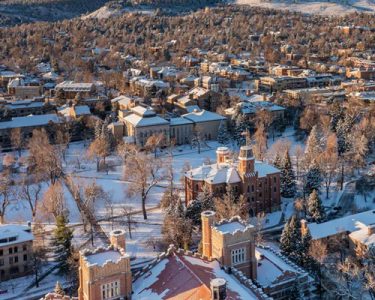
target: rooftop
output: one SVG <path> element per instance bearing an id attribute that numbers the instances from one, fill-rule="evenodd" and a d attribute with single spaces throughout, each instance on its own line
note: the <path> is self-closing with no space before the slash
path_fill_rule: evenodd
<path id="1" fill-rule="evenodd" d="M 118 251 L 114 250 L 107 250 L 107 251 L 95 253 L 90 255 L 85 256 L 85 260 L 87 261 L 88 265 L 93 265 L 104 266 L 105 263 L 110 262 L 116 263 L 123 257 Z"/>
<path id="2" fill-rule="evenodd" d="M 323 238 L 334 235 L 344 232 L 352 232 L 363 229 L 364 227 L 369 226 L 373 224 L 375 220 L 375 210 L 371 210 L 352 215 L 347 216 L 322 223 L 309 223 L 308 226 L 312 239 L 318 239 Z"/>
<path id="3" fill-rule="evenodd" d="M 11 224 L 7 224 L 5 225 L 0 225 L 0 247 L 4 247 L 5 246 L 28 241 L 33 241 L 34 237 L 29 227 L 24 225 Z"/>
<path id="4" fill-rule="evenodd" d="M 132 299 L 138 300 L 145 299 L 151 299 L 155 300 L 164 299 L 211 299 L 210 290 L 210 280 L 217 278 L 222 278 L 226 280 L 227 286 L 227 295 L 228 299 L 242 299 L 250 300 L 257 299 L 254 293 L 245 287 L 232 276 L 221 269 L 219 262 L 215 261 L 208 261 L 198 258 L 184 255 L 173 254 L 161 260 L 161 261 L 135 281 L 133 285 L 133 295 Z"/>
<path id="5" fill-rule="evenodd" d="M 245 231 L 243 230 L 247 227 L 245 225 L 237 221 L 233 221 L 233 222 L 226 223 L 219 225 L 215 226 L 215 228 L 219 231 L 223 233 L 230 233 L 232 234 L 236 232 L 237 231 Z"/>

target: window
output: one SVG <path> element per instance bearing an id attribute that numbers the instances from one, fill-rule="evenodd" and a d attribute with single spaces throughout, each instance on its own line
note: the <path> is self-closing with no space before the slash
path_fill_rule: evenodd
<path id="1" fill-rule="evenodd" d="M 9 248 L 9 254 L 12 254 L 13 252 L 13 248 Z"/>
<path id="2" fill-rule="evenodd" d="M 231 251 L 232 266 L 233 265 L 240 264 L 244 262 L 245 262 L 245 248 L 238 248 L 240 249 L 235 249 Z"/>
<path id="3" fill-rule="evenodd" d="M 0 259 L 0 266 L 3 266 L 4 264 L 4 259 Z"/>
<path id="4" fill-rule="evenodd" d="M 27 249 L 27 245 L 25 245 L 27 244 L 23 245 L 23 251 L 26 251 Z"/>
<path id="5" fill-rule="evenodd" d="M 277 180 L 277 178 L 275 177 L 273 177 L 274 181 L 275 184 Z"/>
<path id="6" fill-rule="evenodd" d="M 274 186 L 273 191 L 276 192 L 276 187 L 275 188 Z"/>
<path id="7" fill-rule="evenodd" d="M 18 263 L 18 256 L 15 256 L 14 259 L 15 263 Z"/>
<path id="8" fill-rule="evenodd" d="M 115 281 L 115 282 L 108 283 L 101 286 L 102 294 L 102 299 L 111 299 L 120 296 L 120 285 L 119 281 Z"/>
<path id="9" fill-rule="evenodd" d="M 254 192 L 254 186 L 253 184 L 251 188 L 252 192 Z"/>
<path id="10" fill-rule="evenodd" d="M 262 197 L 262 193 L 260 191 L 259 196 L 260 197 Z"/>
<path id="11" fill-rule="evenodd" d="M 250 186 L 247 186 L 247 193 L 251 192 L 250 191 Z"/>
<path id="12" fill-rule="evenodd" d="M 16 247 L 18 246 L 14 247 L 14 253 L 18 253 L 18 247 Z"/>
<path id="13" fill-rule="evenodd" d="M 9 257 L 9 264 L 13 264 L 13 257 Z"/>
<path id="14" fill-rule="evenodd" d="M 23 261 L 27 261 L 27 254 L 24 254 L 23 257 Z"/>
<path id="15" fill-rule="evenodd" d="M 0 252 L 0 256 L 3 256 L 3 249 L 1 249 Z"/>

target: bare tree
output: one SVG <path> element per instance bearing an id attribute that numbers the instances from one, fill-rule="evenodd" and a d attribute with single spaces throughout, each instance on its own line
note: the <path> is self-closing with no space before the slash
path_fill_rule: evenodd
<path id="1" fill-rule="evenodd" d="M 67 208 L 62 184 L 59 180 L 53 184 L 50 185 L 46 191 L 43 196 L 42 203 L 44 209 L 48 214 L 52 214 L 55 219 L 59 216 L 61 215 L 65 215 L 67 212 Z"/>
<path id="2" fill-rule="evenodd" d="M 129 181 L 128 188 L 127 192 L 129 196 L 139 195 L 141 196 L 143 216 L 147 220 L 146 203 L 147 197 L 152 188 L 156 185 L 162 180 L 165 179 L 166 175 L 164 171 L 163 164 L 161 160 L 153 157 L 143 152 L 138 152 L 131 155 L 127 161 L 125 166 L 124 173 L 124 180 Z"/>
<path id="3" fill-rule="evenodd" d="M 46 250 L 45 248 L 40 246 L 34 245 L 32 250 L 32 254 L 30 259 L 29 262 L 31 266 L 32 271 L 33 270 L 36 287 L 39 287 L 40 280 L 43 264 L 45 260 L 46 256 Z"/>
<path id="4" fill-rule="evenodd" d="M 41 199 L 42 195 L 42 184 L 39 182 L 34 183 L 24 176 L 19 187 L 19 191 L 18 192 L 19 196 L 21 199 L 25 199 L 28 203 L 30 207 L 32 214 L 32 218 L 34 221 L 36 214 L 37 209 L 39 206 L 39 200 Z"/>
<path id="5" fill-rule="evenodd" d="M 130 206 L 124 206 L 122 209 L 123 213 L 123 217 L 121 223 L 125 225 L 127 227 L 130 239 L 132 239 L 132 231 L 137 228 L 137 223 L 135 220 L 134 216 L 134 211 L 132 207 Z"/>
<path id="6" fill-rule="evenodd" d="M 267 148 L 267 135 L 265 131 L 264 125 L 261 122 L 258 127 L 254 135 L 254 139 L 255 143 L 253 148 L 255 157 L 259 160 L 263 160 L 264 158 L 264 153 L 266 152 Z"/>
<path id="7" fill-rule="evenodd" d="M 318 157 L 318 164 L 320 171 L 326 190 L 326 199 L 330 198 L 329 197 L 329 189 L 333 180 L 335 179 L 337 173 L 338 163 L 337 140 L 335 135 L 331 134 L 327 139 L 327 143 L 325 151 L 321 153 Z"/>
<path id="8" fill-rule="evenodd" d="M 61 158 L 59 152 L 50 144 L 48 136 L 45 130 L 34 130 L 33 135 L 29 142 L 28 146 L 29 150 L 29 160 L 35 171 L 40 178 L 49 179 L 52 184 L 56 183 L 57 180 L 62 176 L 63 172 Z"/>
<path id="9" fill-rule="evenodd" d="M 6 210 L 11 203 L 12 200 L 14 196 L 14 190 L 10 176 L 6 173 L 5 174 L 4 172 L 0 174 L 0 224 L 4 224 Z"/>
<path id="10" fill-rule="evenodd" d="M 301 169 L 301 163 L 303 158 L 304 152 L 304 150 L 302 146 L 301 145 L 297 145 L 294 150 L 294 154 L 296 163 L 296 172 L 297 178 L 299 178 Z"/>
<path id="11" fill-rule="evenodd" d="M 105 165 L 105 160 L 108 155 L 109 157 L 110 151 L 110 146 L 108 142 L 105 138 L 101 137 L 99 137 L 94 140 L 90 145 L 87 151 L 87 155 L 89 159 L 94 160 L 96 160 L 96 168 L 98 172 L 100 169 L 100 163 L 102 160 Z"/>
<path id="12" fill-rule="evenodd" d="M 161 134 L 154 134 L 149 137 L 146 142 L 145 147 L 147 150 L 154 153 L 154 156 L 156 159 L 157 155 L 157 150 L 162 146 L 165 144 L 165 138 L 164 134 L 160 133 Z"/>
<path id="13" fill-rule="evenodd" d="M 22 153 L 22 149 L 24 146 L 25 141 L 24 140 L 21 128 L 18 127 L 11 130 L 11 136 L 10 134 L 11 143 L 12 147 L 16 150 L 18 151 L 18 156 L 21 157 Z"/>

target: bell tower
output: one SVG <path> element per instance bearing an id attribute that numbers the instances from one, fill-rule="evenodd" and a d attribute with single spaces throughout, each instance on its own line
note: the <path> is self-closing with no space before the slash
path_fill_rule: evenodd
<path id="1" fill-rule="evenodd" d="M 240 149 L 239 158 L 238 156 L 239 161 L 238 170 L 241 176 L 248 173 L 254 173 L 254 166 L 255 158 L 254 160 L 253 152 L 251 146 L 246 145 L 248 146 L 242 146 Z"/>

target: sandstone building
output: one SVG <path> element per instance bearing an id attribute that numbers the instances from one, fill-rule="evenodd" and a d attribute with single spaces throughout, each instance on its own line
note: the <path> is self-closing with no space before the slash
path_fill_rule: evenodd
<path id="1" fill-rule="evenodd" d="M 95 300 L 118 299 L 126 300 L 131 299 L 132 283 L 132 276 L 130 268 L 130 256 L 126 254 L 125 235 L 125 231 L 121 230 L 115 230 L 110 233 L 111 245 L 107 248 L 99 248 L 93 251 L 85 251 L 80 253 L 80 259 L 79 276 L 80 286 L 78 292 L 79 300 Z"/>
<path id="2" fill-rule="evenodd" d="M 260 212 L 271 212 L 279 209 L 280 203 L 280 172 L 277 168 L 262 162 L 256 161 L 253 155 L 251 146 L 242 146 L 239 154 L 238 161 L 234 161 L 230 159 L 230 150 L 226 147 L 219 147 L 216 152 L 218 161 L 214 164 L 201 166 L 185 173 L 185 197 L 187 205 L 198 196 L 204 185 L 207 185 L 214 196 L 221 196 L 226 192 L 226 188 L 229 186 L 236 192 L 242 195 L 248 200 L 250 216 L 254 216 Z"/>

